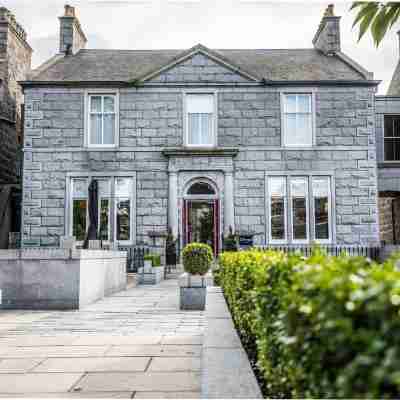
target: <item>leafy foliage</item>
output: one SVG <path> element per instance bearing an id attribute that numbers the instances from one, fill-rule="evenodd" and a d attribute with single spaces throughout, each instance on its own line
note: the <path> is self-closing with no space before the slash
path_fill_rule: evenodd
<path id="1" fill-rule="evenodd" d="M 152 267 L 157 267 L 161 266 L 161 256 L 158 254 L 148 254 L 144 256 L 144 260 L 147 261 L 151 261 L 152 263 Z"/>
<path id="2" fill-rule="evenodd" d="M 369 29 L 372 35 L 376 47 L 378 47 L 387 32 L 394 24 L 398 19 L 400 15 L 400 3 L 396 2 L 353 2 L 350 10 L 357 9 L 357 14 L 353 24 L 353 27 L 358 24 L 359 26 L 359 35 L 358 40 L 360 40 Z"/>
<path id="3" fill-rule="evenodd" d="M 189 273 L 196 275 L 203 275 L 207 273 L 210 268 L 213 259 L 211 246 L 201 243 L 191 243 L 186 245 L 182 252 L 182 259 L 184 270 Z"/>
<path id="4" fill-rule="evenodd" d="M 220 258 L 219 278 L 238 330 L 246 347 L 257 361 L 257 365 L 264 379 L 266 396 L 276 398 L 369 398 L 373 397 L 388 398 L 398 397 L 400 393 L 400 317 L 400 272 L 396 268 L 396 260 L 392 259 L 381 265 L 373 263 L 363 257 L 327 256 L 317 249 L 310 258 L 305 259 L 298 255 L 290 255 L 273 251 L 251 251 L 235 253 L 223 253 Z"/>

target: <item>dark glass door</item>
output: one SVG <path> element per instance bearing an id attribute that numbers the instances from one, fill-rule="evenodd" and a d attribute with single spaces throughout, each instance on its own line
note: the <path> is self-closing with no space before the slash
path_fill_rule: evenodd
<path id="1" fill-rule="evenodd" d="M 212 247 L 214 255 L 218 255 L 218 241 L 219 237 L 218 232 L 219 229 L 218 224 L 219 217 L 218 204 L 218 200 L 185 200 L 184 209 L 184 218 L 183 218 L 185 237 L 185 244 L 195 242 L 204 243 L 209 245 Z"/>

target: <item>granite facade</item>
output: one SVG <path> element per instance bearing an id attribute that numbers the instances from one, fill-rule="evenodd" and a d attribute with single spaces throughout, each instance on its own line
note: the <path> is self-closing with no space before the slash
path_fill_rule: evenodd
<path id="1" fill-rule="evenodd" d="M 322 86 L 310 88 L 315 97 L 315 146 L 308 148 L 285 148 L 281 146 L 281 92 L 286 91 L 284 87 L 253 86 L 237 87 L 228 84 L 224 86 L 208 86 L 206 90 L 216 91 L 218 108 L 218 146 L 222 148 L 233 147 L 239 150 L 238 155 L 229 160 L 234 175 L 234 205 L 236 229 L 240 231 L 254 231 L 256 244 L 264 244 L 266 240 L 266 211 L 265 184 L 268 173 L 294 174 L 299 173 L 306 175 L 322 170 L 334 180 L 335 242 L 342 244 L 376 244 L 378 239 L 377 188 L 374 104 L 374 89 L 366 87 L 346 87 Z M 181 147 L 183 142 L 183 91 L 191 88 L 145 86 L 119 89 L 119 116 L 120 136 L 118 149 L 100 151 L 84 148 L 84 135 L 85 95 L 89 90 L 78 88 L 26 88 L 25 96 L 27 111 L 25 125 L 24 202 L 24 236 L 41 244 L 57 245 L 59 236 L 65 234 L 66 177 L 75 173 L 103 172 L 117 175 L 122 171 L 136 176 L 136 242 L 148 241 L 147 232 L 151 230 L 166 230 L 168 221 L 168 187 L 169 161 L 162 153 L 161 149 Z M 200 59 L 193 58 L 153 79 L 152 83 L 168 81 L 168 74 L 183 74 L 183 80 L 195 75 L 201 66 L 201 80 L 215 80 L 217 75 L 227 75 L 231 81 L 243 81 L 243 77 L 226 68 L 217 72 L 212 64 Z M 179 174 L 218 176 L 224 172 L 224 161 L 217 156 L 213 160 L 201 155 L 183 158 L 176 170 Z"/>

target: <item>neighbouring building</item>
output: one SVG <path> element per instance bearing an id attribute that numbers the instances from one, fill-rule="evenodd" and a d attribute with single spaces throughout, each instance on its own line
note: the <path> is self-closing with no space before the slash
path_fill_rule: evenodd
<path id="1" fill-rule="evenodd" d="M 27 36 L 24 30 L 17 22 L 13 14 L 4 7 L 0 7 L 0 150 L 0 248 L 7 248 L 9 239 L 9 232 L 19 232 L 21 223 L 20 215 L 21 201 L 22 156 L 23 136 L 23 98 L 22 89 L 18 82 L 27 78 L 31 68 L 31 60 L 32 50 L 27 41 Z"/>
<path id="2" fill-rule="evenodd" d="M 78 241 L 83 240 L 88 220 L 88 185 L 91 179 L 98 179 L 100 235 L 103 240 L 117 241 L 122 245 L 149 242 L 149 233 L 166 231 L 169 226 L 182 243 L 198 240 L 210 243 L 217 254 L 223 237 L 232 229 L 242 235 L 253 234 L 255 244 L 301 244 L 314 242 L 338 244 L 373 245 L 379 244 L 378 195 L 375 130 L 375 94 L 378 83 L 371 74 L 341 51 L 340 36 L 340 17 L 334 16 L 333 7 L 328 7 L 316 32 L 312 48 L 275 50 L 263 49 L 209 49 L 199 44 L 187 50 L 85 50 L 86 38 L 73 7 L 67 6 L 60 20 L 60 43 L 58 53 L 21 83 L 25 96 L 24 177 L 23 202 L 23 236 L 25 245 L 58 246 L 60 236 L 75 236 Z"/>

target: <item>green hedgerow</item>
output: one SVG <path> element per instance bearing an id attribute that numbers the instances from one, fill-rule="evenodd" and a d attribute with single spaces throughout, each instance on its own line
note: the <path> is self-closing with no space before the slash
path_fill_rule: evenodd
<path id="1" fill-rule="evenodd" d="M 184 269 L 187 272 L 196 275 L 203 275 L 207 273 L 211 266 L 211 263 L 213 259 L 212 250 L 210 246 L 206 244 L 200 243 L 191 243 L 186 245 L 182 252 L 182 261 Z"/>
<path id="2" fill-rule="evenodd" d="M 161 266 L 161 256 L 158 254 L 147 254 L 144 256 L 144 260 L 147 261 L 151 261 L 152 263 L 152 267 L 157 267 Z"/>
<path id="3" fill-rule="evenodd" d="M 264 394 L 269 397 L 280 398 L 350 398 L 397 398 L 400 393 L 400 325 L 400 271 L 396 270 L 396 259 L 389 260 L 383 264 L 376 264 L 363 257 L 328 256 L 317 250 L 308 260 L 298 255 L 288 255 L 281 252 L 252 250 L 238 253 L 223 253 L 220 258 L 219 276 L 236 325 L 244 343 L 262 374 L 265 383 Z"/>

